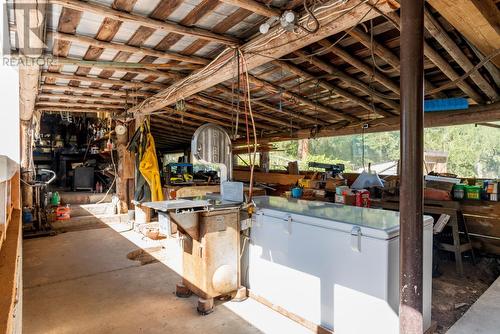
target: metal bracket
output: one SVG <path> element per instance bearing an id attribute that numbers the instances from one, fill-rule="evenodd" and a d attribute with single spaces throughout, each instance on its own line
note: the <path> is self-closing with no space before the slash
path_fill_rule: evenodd
<path id="1" fill-rule="evenodd" d="M 285 232 L 290 235 L 291 235 L 292 231 L 292 217 L 291 215 L 287 215 L 284 219 L 287 223 L 287 227 Z"/>
<path id="2" fill-rule="evenodd" d="M 353 251 L 360 252 L 361 250 L 361 236 L 362 236 L 361 232 L 361 228 L 358 226 L 354 226 L 351 231 L 351 248 Z"/>

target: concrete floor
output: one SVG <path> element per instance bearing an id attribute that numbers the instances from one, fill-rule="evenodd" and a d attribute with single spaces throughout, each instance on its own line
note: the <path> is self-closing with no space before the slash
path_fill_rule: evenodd
<path id="1" fill-rule="evenodd" d="M 181 279 L 177 273 L 179 266 L 179 255 L 172 244 L 161 251 L 159 241 L 146 240 L 123 224 L 116 224 L 109 228 L 87 229 L 64 233 L 53 237 L 24 240 L 24 265 L 23 332 L 27 334 L 40 333 L 187 333 L 281 333 L 306 334 L 310 332 L 303 327 L 251 299 L 240 303 L 226 302 L 218 306 L 213 314 L 203 317 L 198 315 L 195 309 L 197 298 L 181 299 L 174 296 L 175 284 Z M 141 248 L 152 250 L 154 256 L 160 260 L 146 265 L 127 258 L 127 254 Z"/>
<path id="2" fill-rule="evenodd" d="M 470 308 L 450 329 L 446 334 L 496 334 L 500 333 L 500 276 L 490 287 Z"/>

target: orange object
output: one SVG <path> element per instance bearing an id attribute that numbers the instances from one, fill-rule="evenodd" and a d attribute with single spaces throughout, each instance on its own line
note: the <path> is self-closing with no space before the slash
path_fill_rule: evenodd
<path id="1" fill-rule="evenodd" d="M 66 207 L 59 206 L 56 210 L 56 219 L 59 220 L 69 220 L 70 218 L 70 214 L 71 210 L 69 206 L 64 206 Z"/>

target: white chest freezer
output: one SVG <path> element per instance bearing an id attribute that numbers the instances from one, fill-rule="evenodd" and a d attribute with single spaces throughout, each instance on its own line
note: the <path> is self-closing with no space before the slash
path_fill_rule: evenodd
<path id="1" fill-rule="evenodd" d="M 336 334 L 399 334 L 398 310 L 399 304 L 399 212 L 362 208 L 329 203 L 262 196 L 255 198 L 257 209 L 252 229 L 249 250 L 247 283 L 251 293 L 297 317 L 303 322 L 335 331 Z M 424 329 L 431 327 L 432 245 L 432 217 L 426 216 L 423 222 L 424 238 L 423 297 Z"/>

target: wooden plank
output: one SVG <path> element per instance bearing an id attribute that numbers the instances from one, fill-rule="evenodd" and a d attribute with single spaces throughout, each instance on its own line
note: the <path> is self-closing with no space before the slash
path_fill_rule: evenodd
<path id="1" fill-rule="evenodd" d="M 500 13 L 492 0 L 428 0 L 428 3 L 435 9 L 457 30 L 470 42 L 475 46 L 486 56 L 493 53 L 500 48 Z M 500 68 L 500 55 L 491 60 Z"/>
<path id="2" fill-rule="evenodd" d="M 267 34 L 258 36 L 239 48 L 245 56 L 247 68 L 251 70 L 274 59 L 278 58 L 324 38 L 344 30 L 360 22 L 370 19 L 379 15 L 371 6 L 358 0 L 354 0 L 344 7 L 353 6 L 350 10 L 349 15 L 334 15 L 330 17 L 320 18 L 320 29 L 314 34 L 307 34 L 303 31 L 295 32 L 285 32 L 281 27 L 277 27 Z M 233 77 L 234 67 L 233 61 L 235 53 L 232 49 L 227 49 L 217 59 L 203 69 L 196 72 L 187 78 L 177 82 L 153 97 L 147 99 L 143 102 L 129 111 L 147 114 L 172 104 L 177 101 L 216 85 Z M 381 0 L 377 6 L 383 13 L 395 10 L 399 6 L 397 2 L 390 0 Z M 208 73 L 212 70 L 217 71 L 217 75 L 202 75 Z M 279 34 L 280 38 L 276 38 L 275 34 Z M 344 8 L 340 5 L 339 10 Z"/>
<path id="3" fill-rule="evenodd" d="M 18 285 L 18 278 L 21 273 L 22 268 L 20 266 L 21 248 L 20 246 L 22 241 L 21 236 L 21 214 L 19 209 L 15 209 L 12 214 L 10 223 L 6 233 L 6 238 L 4 243 L 0 252 L 0 333 L 12 333 L 15 324 L 15 308 L 18 302 L 18 292 L 23 288 Z"/>
<path id="4" fill-rule="evenodd" d="M 290 185 L 295 185 L 298 181 L 300 179 L 304 177 L 304 175 L 299 175 L 278 173 L 274 173 L 254 172 L 254 182 L 269 184 Z M 246 182 L 250 182 L 250 171 L 244 170 L 233 170 L 233 179 L 239 181 Z"/>
<path id="5" fill-rule="evenodd" d="M 93 3 L 87 3 L 82 1 L 72 0 L 49 0 L 50 3 L 57 4 L 67 8 L 71 8 L 77 10 L 90 12 L 98 15 L 102 15 L 108 18 L 124 22 L 128 22 L 167 32 L 174 32 L 178 34 L 200 38 L 226 45 L 236 45 L 240 42 L 236 38 L 213 33 L 204 29 L 188 27 L 182 26 L 176 23 L 168 21 L 162 21 L 140 15 L 123 12 L 106 6 Z"/>

